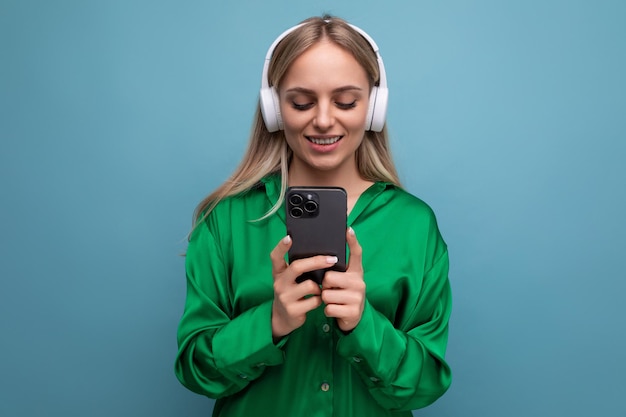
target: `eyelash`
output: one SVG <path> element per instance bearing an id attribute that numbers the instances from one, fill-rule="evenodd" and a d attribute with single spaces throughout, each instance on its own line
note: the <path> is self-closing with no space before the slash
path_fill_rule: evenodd
<path id="1" fill-rule="evenodd" d="M 348 110 L 353 108 L 356 107 L 356 100 L 353 101 L 349 103 L 347 103 L 335 102 L 338 108 L 342 109 L 343 110 Z M 313 106 L 313 103 L 299 104 L 292 102 L 292 105 L 294 109 L 301 111 L 305 111 L 309 109 Z"/>
<path id="2" fill-rule="evenodd" d="M 353 100 L 353 101 L 349 103 L 345 103 L 335 102 L 335 103 L 340 109 L 347 110 L 351 109 L 355 107 L 356 107 L 356 100 Z"/>
<path id="3" fill-rule="evenodd" d="M 312 103 L 302 104 L 298 104 L 294 102 L 292 102 L 293 108 L 300 111 L 304 111 L 307 110 L 311 108 L 313 104 Z"/>

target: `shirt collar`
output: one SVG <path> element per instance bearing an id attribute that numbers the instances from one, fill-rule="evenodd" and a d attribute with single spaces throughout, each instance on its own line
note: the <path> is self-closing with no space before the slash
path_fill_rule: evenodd
<path id="1" fill-rule="evenodd" d="M 272 208 L 275 205 L 280 195 L 281 183 L 281 177 L 280 173 L 273 173 L 261 179 L 261 183 L 265 189 L 266 195 Z M 285 224 L 285 210 L 280 208 L 279 208 L 276 213 Z"/>
<path id="2" fill-rule="evenodd" d="M 383 193 L 386 189 L 397 187 L 393 184 L 388 182 L 379 181 L 374 183 L 362 193 L 348 216 L 347 226 L 351 226 L 362 213 L 376 200 L 378 205 L 383 204 L 387 201 L 387 197 L 381 201 L 377 197 Z M 281 176 L 278 172 L 262 178 L 261 182 L 265 187 L 266 194 L 272 207 L 277 202 L 280 195 L 281 181 Z M 285 215 L 284 210 L 278 209 L 277 214 L 285 223 Z"/>

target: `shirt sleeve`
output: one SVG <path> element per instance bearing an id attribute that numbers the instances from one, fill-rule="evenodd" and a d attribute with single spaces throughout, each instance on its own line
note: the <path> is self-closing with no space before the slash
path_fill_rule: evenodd
<path id="1" fill-rule="evenodd" d="M 193 233 L 187 249 L 186 260 L 187 294 L 184 312 L 179 325 L 178 334 L 178 353 L 175 364 L 175 372 L 177 377 L 184 386 L 193 391 L 214 398 L 218 398 L 230 395 L 243 389 L 252 381 L 259 377 L 267 366 L 274 366 L 283 363 L 284 356 L 281 346 L 286 342 L 285 337 L 278 346 L 273 343 L 271 333 L 271 301 L 264 302 L 235 317 L 231 317 L 229 298 L 229 274 L 221 253 L 220 246 L 206 224 L 202 221 Z"/>
<path id="2" fill-rule="evenodd" d="M 408 318 L 401 328 L 395 328 L 392 322 L 366 301 L 361 321 L 353 331 L 347 335 L 341 335 L 337 348 L 339 355 L 351 362 L 353 367 L 367 386 L 371 395 L 383 407 L 390 410 L 411 410 L 427 406 L 445 393 L 451 382 L 451 371 L 444 358 L 448 333 L 448 321 L 451 309 L 451 294 L 448 276 L 448 253 L 444 251 L 425 274 L 421 291 L 417 298 L 414 293 L 408 298 L 417 301 L 413 307 L 407 310 Z"/>

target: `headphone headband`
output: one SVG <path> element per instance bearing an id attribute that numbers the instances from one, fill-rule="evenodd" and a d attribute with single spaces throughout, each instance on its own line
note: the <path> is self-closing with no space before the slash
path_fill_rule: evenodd
<path id="1" fill-rule="evenodd" d="M 260 104 L 261 110 L 266 127 L 270 133 L 283 129 L 282 115 L 281 115 L 277 90 L 274 86 L 270 86 L 268 76 L 270 62 L 276 46 L 287 36 L 294 31 L 307 23 L 301 23 L 286 30 L 276 38 L 269 48 L 264 61 L 261 84 L 260 97 Z M 368 110 L 365 129 L 378 132 L 382 130 L 385 124 L 388 98 L 388 92 L 385 67 L 377 45 L 373 39 L 364 31 L 356 26 L 349 24 L 350 27 L 361 35 L 369 44 L 375 52 L 379 69 L 379 81 L 378 85 L 373 87 L 370 93 Z"/>

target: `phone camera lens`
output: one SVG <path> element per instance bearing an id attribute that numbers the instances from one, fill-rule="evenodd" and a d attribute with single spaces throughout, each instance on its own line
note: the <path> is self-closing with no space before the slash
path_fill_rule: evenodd
<path id="1" fill-rule="evenodd" d="M 299 207 L 292 207 L 290 211 L 292 217 L 297 218 L 298 218 L 302 217 L 303 213 L 303 210 Z"/>
<path id="2" fill-rule="evenodd" d="M 317 211 L 318 205 L 315 201 L 308 200 L 304 205 L 304 209 L 309 213 L 313 213 Z"/>
<path id="3" fill-rule="evenodd" d="M 293 194 L 290 198 L 290 202 L 291 204 L 296 206 L 302 204 L 303 200 L 303 198 L 301 195 L 297 194 Z"/>

